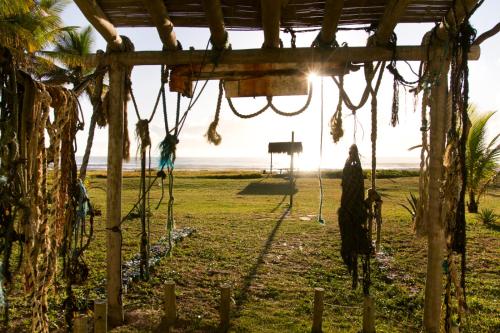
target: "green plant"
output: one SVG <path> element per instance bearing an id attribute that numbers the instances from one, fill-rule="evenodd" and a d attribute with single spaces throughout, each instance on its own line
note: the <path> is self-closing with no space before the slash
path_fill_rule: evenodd
<path id="1" fill-rule="evenodd" d="M 498 221 L 496 220 L 500 217 L 496 214 L 495 214 L 493 210 L 488 208 L 484 208 L 486 209 L 481 209 L 477 216 L 478 220 L 484 224 L 494 224 Z"/>
<path id="2" fill-rule="evenodd" d="M 484 193 L 489 184 L 493 183 L 498 175 L 498 161 L 500 157 L 500 145 L 498 141 L 500 137 L 500 133 L 494 135 L 492 140 L 488 143 L 486 139 L 487 125 L 489 119 L 496 113 L 492 111 L 480 114 L 478 114 L 474 106 L 468 108 L 471 121 L 471 127 L 467 138 L 466 149 L 467 188 L 469 199 L 467 206 L 470 213 L 478 213 L 479 200 Z"/>
<path id="3" fill-rule="evenodd" d="M 402 204 L 400 203 L 399 205 L 406 209 L 411 215 L 412 219 L 412 221 L 415 219 L 416 215 L 418 202 L 418 198 L 411 192 L 410 191 L 410 196 L 406 196 L 406 199 L 408 204 Z"/>

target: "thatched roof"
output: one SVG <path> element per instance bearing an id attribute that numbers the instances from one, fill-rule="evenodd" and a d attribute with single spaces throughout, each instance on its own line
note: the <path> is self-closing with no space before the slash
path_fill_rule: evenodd
<path id="1" fill-rule="evenodd" d="M 118 27 L 155 27 L 150 16 L 145 7 L 142 0 L 97 0 L 97 2 L 114 25 Z M 220 0 L 225 24 L 228 29 L 238 29 L 249 30 L 262 29 L 261 14 L 261 0 Z M 282 10 L 281 27 L 303 28 L 320 26 L 324 15 L 325 0 L 289 0 Z M 368 25 L 377 23 L 383 14 L 389 0 L 346 0 L 339 21 L 339 26 L 358 24 Z M 168 12 L 173 25 L 179 27 L 209 27 L 202 0 L 164 0 Z M 400 17 L 399 22 L 439 22 L 453 4 L 453 0 L 413 0 L 408 6 L 404 14 Z"/>
<path id="2" fill-rule="evenodd" d="M 291 156 L 291 152 L 296 153 L 300 153 L 303 151 L 302 142 L 270 142 L 268 146 L 268 153 L 286 153 Z"/>

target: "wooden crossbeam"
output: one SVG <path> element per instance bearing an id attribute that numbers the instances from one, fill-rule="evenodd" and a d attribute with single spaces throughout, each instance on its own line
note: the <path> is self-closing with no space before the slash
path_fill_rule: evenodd
<path id="1" fill-rule="evenodd" d="M 280 42 L 279 33 L 281 13 L 282 1 L 280 0 L 261 0 L 261 13 L 262 25 L 264 32 L 264 39 L 263 48 L 280 48 Z"/>
<path id="2" fill-rule="evenodd" d="M 325 4 L 325 12 L 319 37 L 322 44 L 330 44 L 335 38 L 337 28 L 338 24 L 342 11 L 344 1 L 332 0 L 327 0 Z"/>
<path id="3" fill-rule="evenodd" d="M 164 47 L 168 50 L 172 51 L 177 50 L 177 42 L 175 33 L 173 30 L 174 26 L 169 17 L 167 9 L 163 1 L 161 0 L 143 0 L 143 5 L 147 10 L 155 27 L 157 28 L 159 36 L 162 42 Z"/>
<path id="4" fill-rule="evenodd" d="M 122 44 L 122 40 L 116 29 L 102 9 L 95 0 L 74 0 L 75 3 L 86 18 L 101 35 L 105 39 L 107 43 L 113 46 L 118 49 Z"/>
<path id="5" fill-rule="evenodd" d="M 427 59 L 427 48 L 420 46 L 397 46 L 393 55 L 393 50 L 385 47 L 345 47 L 329 50 L 314 48 L 261 49 L 227 50 L 218 60 L 219 65 L 278 63 L 294 63 L 301 68 L 306 68 L 311 65 L 312 69 L 315 64 L 332 64 L 350 62 L 359 63 L 375 61 L 388 61 L 393 60 L 412 61 L 421 61 Z M 202 50 L 188 50 L 173 52 L 149 51 L 123 52 L 117 54 L 103 55 L 102 60 L 103 64 L 108 64 L 119 62 L 125 65 L 166 65 L 170 66 L 188 64 L 211 64 L 213 53 Z M 472 46 L 469 55 L 469 60 L 478 60 L 480 55 L 479 46 Z M 96 65 L 99 59 L 95 54 L 84 57 L 82 61 L 88 65 Z"/>
<path id="6" fill-rule="evenodd" d="M 220 50 L 225 48 L 227 40 L 227 32 L 225 28 L 223 14 L 221 6 L 220 0 L 204 0 L 203 3 L 209 27 L 211 34 L 211 43 L 215 48 Z"/>
<path id="7" fill-rule="evenodd" d="M 394 30 L 397 24 L 400 19 L 405 13 L 408 5 L 412 0 L 391 0 L 386 4 L 384 12 L 378 24 L 377 29 L 375 33 L 375 45 L 383 46 L 387 45 Z"/>

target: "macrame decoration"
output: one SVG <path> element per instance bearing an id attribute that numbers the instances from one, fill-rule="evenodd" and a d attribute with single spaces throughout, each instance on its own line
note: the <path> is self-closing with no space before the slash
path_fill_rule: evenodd
<path id="1" fill-rule="evenodd" d="M 465 198 L 467 178 L 466 159 L 466 145 L 470 124 L 468 116 L 468 95 L 469 91 L 468 78 L 468 54 L 471 46 L 476 36 L 476 32 L 469 23 L 468 18 L 472 13 L 470 13 L 467 18 L 457 29 L 451 43 L 451 69 L 450 82 L 451 104 L 451 125 L 447 137 L 447 143 L 444 161 L 443 206 L 447 252 L 447 257 L 445 263 L 445 269 L 447 276 L 445 290 L 445 332 L 451 332 L 453 321 L 459 326 L 463 325 L 466 308 L 465 286 L 466 260 L 466 235 Z M 461 273 L 458 277 L 458 271 L 461 267 Z M 453 298 L 457 301 L 454 305 Z M 452 318 L 456 315 L 456 319 Z"/>
<path id="2" fill-rule="evenodd" d="M 366 204 L 364 198 L 364 178 L 359 157 L 358 149 L 356 145 L 352 145 L 349 150 L 349 156 L 342 171 L 342 187 L 341 204 L 338 212 L 341 237 L 341 256 L 348 269 L 352 277 L 352 287 L 356 289 L 358 278 L 358 259 L 361 255 L 364 263 L 372 252 L 372 246 L 369 237 L 369 232 L 367 222 L 368 217 Z M 363 265 L 363 274 L 365 277 L 369 270 L 369 266 Z M 364 292 L 369 282 L 363 279 Z"/>

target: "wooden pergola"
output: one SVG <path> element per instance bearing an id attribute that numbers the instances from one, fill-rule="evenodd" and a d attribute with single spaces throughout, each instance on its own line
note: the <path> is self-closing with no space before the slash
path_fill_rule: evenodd
<path id="1" fill-rule="evenodd" d="M 449 31 L 455 29 L 479 1 L 475 0 L 454 1 L 450 0 L 351 0 L 347 1 L 327 0 L 203 0 L 74 0 L 89 21 L 107 42 L 110 51 L 103 56 L 92 55 L 87 58 L 88 63 L 109 65 L 110 88 L 107 199 L 107 296 L 109 308 L 109 325 L 118 326 L 123 320 L 121 274 L 121 209 L 122 153 L 124 102 L 123 104 L 125 66 L 150 65 L 168 65 L 172 70 L 171 90 L 191 95 L 190 83 L 196 79 L 208 80 L 217 79 L 239 80 L 260 75 L 285 75 L 289 77 L 305 76 L 303 68 L 313 68 L 318 75 L 334 75 L 349 72 L 346 64 L 395 60 L 422 61 L 429 60 L 430 69 L 445 77 L 449 69 L 449 57 L 440 51 L 449 39 Z M 432 259 L 443 257 L 444 232 L 442 226 L 431 222 L 439 220 L 440 178 L 442 173 L 447 113 L 447 80 L 440 80 L 431 86 L 430 155 L 429 219 L 428 266 L 427 275 L 424 323 L 427 332 L 439 332 L 441 299 L 432 295 L 442 295 L 441 261 Z M 280 48 L 280 32 L 284 27 L 293 29 L 321 27 L 317 40 L 321 46 L 332 46 L 339 28 L 354 25 L 373 25 L 374 34 L 365 47 Z M 432 37 L 434 50 L 430 58 L 425 46 L 390 46 L 390 39 L 397 23 L 439 23 Z M 124 52 L 123 38 L 117 32 L 117 27 L 157 27 L 164 51 Z M 205 58 L 205 51 L 179 50 L 174 27 L 198 27 L 210 29 L 213 48 Z M 243 30 L 263 30 L 264 42 L 261 49 L 226 50 L 228 29 Z M 473 46 L 469 55 L 470 60 L 479 59 L 479 47 Z M 193 67 L 201 75 L 195 78 L 191 75 Z M 217 57 L 217 67 L 212 63 Z"/>

